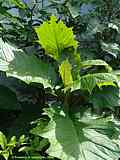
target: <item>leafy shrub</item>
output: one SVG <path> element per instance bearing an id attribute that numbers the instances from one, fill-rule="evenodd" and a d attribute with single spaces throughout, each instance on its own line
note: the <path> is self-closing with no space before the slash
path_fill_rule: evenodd
<path id="1" fill-rule="evenodd" d="M 29 13 L 29 8 L 27 4 L 19 1 L 12 1 L 18 10 L 23 11 L 27 18 L 31 18 L 29 22 L 22 23 L 23 26 L 19 26 L 23 17 L 19 18 L 11 15 L 8 12 L 9 9 L 2 5 L 1 6 L 5 11 L 6 16 L 11 20 L 11 16 L 17 23 L 17 27 L 20 27 L 20 37 L 12 36 L 19 42 L 12 41 L 5 33 L 0 40 L 0 70 L 6 73 L 6 77 L 13 77 L 25 82 L 25 86 L 37 83 L 40 86 L 36 88 L 41 91 L 45 99 L 43 104 L 38 103 L 40 109 L 38 114 L 39 120 L 32 119 L 32 129 L 26 129 L 30 131 L 29 140 L 31 135 L 35 138 L 31 140 L 31 146 L 21 149 L 28 153 L 33 157 L 36 156 L 40 158 L 52 159 L 57 158 L 64 160 L 68 159 L 73 160 L 87 160 L 91 159 L 94 160 L 98 159 L 100 160 L 107 159 L 111 160 L 120 158 L 119 135 L 120 131 L 119 120 L 119 108 L 120 104 L 119 97 L 119 71 L 113 70 L 120 66 L 115 67 L 119 60 L 119 45 L 116 37 L 115 36 L 119 31 L 119 26 L 115 25 L 116 19 L 116 15 L 112 14 L 114 7 L 118 12 L 118 1 L 112 1 L 98 2 L 93 0 L 89 3 L 86 1 L 52 1 L 49 5 L 50 12 L 58 11 L 54 13 L 57 17 L 54 16 L 46 17 L 51 15 L 47 13 L 43 14 L 44 6 L 40 11 L 41 15 L 44 15 L 42 22 L 43 22 L 40 26 L 37 24 L 34 31 L 33 16 L 37 14 L 35 12 L 36 4 Z M 39 44 L 43 52 L 43 56 L 49 58 L 53 63 L 47 61 L 41 58 L 39 59 L 35 56 L 35 52 L 34 48 L 31 55 L 31 47 L 29 51 L 24 48 L 22 50 L 20 42 L 26 45 L 35 43 Z M 19 96 L 17 93 L 17 98 L 13 93 L 14 89 L 8 85 L 9 89 L 5 87 L 5 95 L 11 95 L 13 101 L 10 105 L 10 110 L 17 110 L 21 112 L 23 104 L 18 100 Z M 86 13 L 81 13 L 81 9 L 85 6 L 93 7 Z M 23 116 L 21 116 L 17 124 L 18 125 L 22 124 Z M 2 34 L 9 30 L 2 26 Z M 9 106 L 4 100 L 1 108 L 5 109 L 4 105 Z M 39 96 L 36 91 L 35 93 L 34 102 Z M 24 117 L 28 120 L 25 112 Z M 49 100 L 50 96 L 52 96 L 52 100 Z M 1 154 L 5 155 L 2 150 Z M 18 33 L 16 28 L 14 31 Z M 13 45 L 13 43 L 17 45 L 17 47 Z M 44 111 L 40 111 L 42 107 Z M 23 28 L 25 29 L 23 34 Z M 9 43 L 10 40 L 12 44 Z"/>

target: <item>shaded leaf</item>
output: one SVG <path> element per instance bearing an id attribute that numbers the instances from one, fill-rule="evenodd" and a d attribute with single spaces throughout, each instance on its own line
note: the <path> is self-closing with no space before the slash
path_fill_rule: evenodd
<path id="1" fill-rule="evenodd" d="M 80 7 L 81 1 L 77 0 L 75 1 L 68 1 L 67 3 L 67 7 L 68 7 L 73 18 L 74 18 L 80 15 Z"/>
<path id="2" fill-rule="evenodd" d="M 10 1 L 18 7 L 22 9 L 25 9 L 26 7 L 26 5 L 25 4 L 20 1 L 22 0 L 12 0 Z"/>
<path id="3" fill-rule="evenodd" d="M 0 85 L 0 109 L 5 110 L 21 110 L 21 108 L 20 104 L 19 104 L 16 96 L 14 92 L 13 92 L 8 88 L 4 86 Z M 7 96 L 7 101 L 6 99 Z"/>
<path id="4" fill-rule="evenodd" d="M 106 108 L 106 107 L 111 108 L 114 110 L 115 108 L 113 107 L 118 106 L 120 105 L 120 96 L 119 89 L 114 87 L 115 88 L 109 87 L 103 87 L 105 88 L 101 88 L 100 90 L 97 90 L 91 95 L 90 100 L 95 107 Z"/>

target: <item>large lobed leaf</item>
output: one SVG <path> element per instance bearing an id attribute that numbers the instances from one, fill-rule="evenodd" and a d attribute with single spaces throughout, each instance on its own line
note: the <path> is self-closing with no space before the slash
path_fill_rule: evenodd
<path id="1" fill-rule="evenodd" d="M 44 63 L 44 62 L 38 59 L 33 55 L 28 56 L 28 55 L 23 52 L 22 50 L 18 50 L 18 49 L 13 47 L 7 43 L 4 43 L 0 38 L 0 70 L 2 71 L 6 71 L 6 72 L 8 76 L 12 76 L 20 79 L 26 82 L 27 83 L 34 82 L 41 83 L 45 86 L 43 87 L 53 87 L 53 86 L 56 82 L 56 78 L 57 76 L 54 69 L 51 64 Z"/>
<path id="2" fill-rule="evenodd" d="M 47 126 L 42 129 L 40 125 L 39 125 L 31 131 L 31 133 L 36 134 L 45 138 L 49 138 L 50 146 L 48 150 L 48 154 L 54 157 L 60 158 L 62 160 L 91 160 L 89 159 L 96 160 L 109 160 L 118 159 L 118 158 L 120 154 L 120 150 L 118 147 L 112 140 L 111 133 L 114 136 L 118 135 L 118 133 L 112 121 L 112 119 L 108 118 L 103 118 L 92 116 L 89 114 L 84 115 L 83 117 L 79 117 L 79 119 L 72 118 L 68 115 L 61 111 L 62 112 L 60 112 L 55 109 L 51 108 L 46 110 L 47 115 L 50 117 L 50 121 Z"/>
<path id="3" fill-rule="evenodd" d="M 39 42 L 45 50 L 46 52 L 47 53 L 55 59 L 58 60 L 59 56 L 61 55 L 63 50 L 66 48 L 73 47 L 75 50 L 77 46 L 77 42 L 74 38 L 74 37 L 73 33 L 72 28 L 68 28 L 62 21 L 56 22 L 57 20 L 55 16 L 51 16 L 51 19 L 48 21 L 44 22 L 41 26 L 36 28 L 35 30 L 38 36 L 39 40 Z"/>

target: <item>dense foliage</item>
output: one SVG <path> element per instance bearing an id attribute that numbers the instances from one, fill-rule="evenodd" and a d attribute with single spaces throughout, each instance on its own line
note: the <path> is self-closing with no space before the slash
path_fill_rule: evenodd
<path id="1" fill-rule="evenodd" d="M 45 0 L 33 0 L 27 1 L 23 0 L 0 0 L 0 70 L 1 72 L 0 85 L 0 159 L 45 159 L 78 160 L 116 160 L 120 158 L 120 70 L 120 45 L 119 38 L 120 26 L 119 21 L 120 15 L 119 10 L 120 0 L 107 0 L 103 1 L 91 0 L 89 2 L 86 0 L 53 0 L 49 1 Z"/>

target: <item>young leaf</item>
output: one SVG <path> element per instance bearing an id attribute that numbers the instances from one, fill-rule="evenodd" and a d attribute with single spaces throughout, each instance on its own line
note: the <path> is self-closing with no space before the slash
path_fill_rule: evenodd
<path id="1" fill-rule="evenodd" d="M 71 65 L 68 60 L 64 60 L 66 61 L 63 61 L 61 65 L 59 67 L 59 72 L 60 74 L 65 87 L 67 87 L 69 85 L 73 83 L 73 81 L 71 71 L 72 68 Z"/>
<path id="2" fill-rule="evenodd" d="M 3 150 L 6 148 L 7 144 L 7 140 L 4 134 L 0 131 L 0 145 Z"/>
<path id="3" fill-rule="evenodd" d="M 73 33 L 72 28 L 68 28 L 62 21 L 57 22 L 56 23 L 57 19 L 55 16 L 51 16 L 51 18 L 50 20 L 43 23 L 40 27 L 36 28 L 35 29 L 36 32 L 38 36 L 39 40 L 39 42 L 45 50 L 47 54 L 48 54 L 54 58 L 54 59 L 58 60 L 59 56 L 61 55 L 63 50 L 66 48 L 73 47 L 75 50 L 77 46 L 77 42 L 74 38 L 74 37 Z"/>
<path id="4" fill-rule="evenodd" d="M 2 153 L 2 154 L 5 159 L 6 160 L 8 160 L 9 156 L 9 151 L 8 150 L 4 150 Z"/>
<path id="5" fill-rule="evenodd" d="M 16 136 L 12 136 L 8 144 L 8 146 L 15 147 L 16 143 Z"/>
<path id="6" fill-rule="evenodd" d="M 25 135 L 21 135 L 23 136 L 20 136 L 19 141 L 20 144 L 24 144 L 26 139 Z"/>
<path id="7" fill-rule="evenodd" d="M 38 133 L 38 129 L 39 131 L 39 135 L 45 138 L 48 138 L 50 143 L 50 147 L 48 150 L 48 154 L 54 157 L 56 157 L 63 160 L 91 160 L 89 159 L 96 160 L 109 160 L 117 159 L 118 158 L 120 153 L 119 148 L 110 138 L 110 137 L 106 131 L 103 135 L 100 131 L 102 131 L 106 128 L 108 132 L 111 132 L 111 128 L 109 126 L 110 119 L 102 119 L 98 117 L 88 116 L 83 117 L 78 120 L 76 119 L 71 119 L 71 117 L 62 112 L 57 111 L 57 109 L 55 109 L 51 108 L 46 110 L 47 115 L 50 117 L 50 121 L 46 127 L 45 127 L 42 131 L 40 127 L 40 131 L 38 125 L 36 129 Z M 114 128 L 114 124 L 113 126 L 113 130 Z M 34 132 L 35 134 L 35 130 L 34 128 Z"/>

